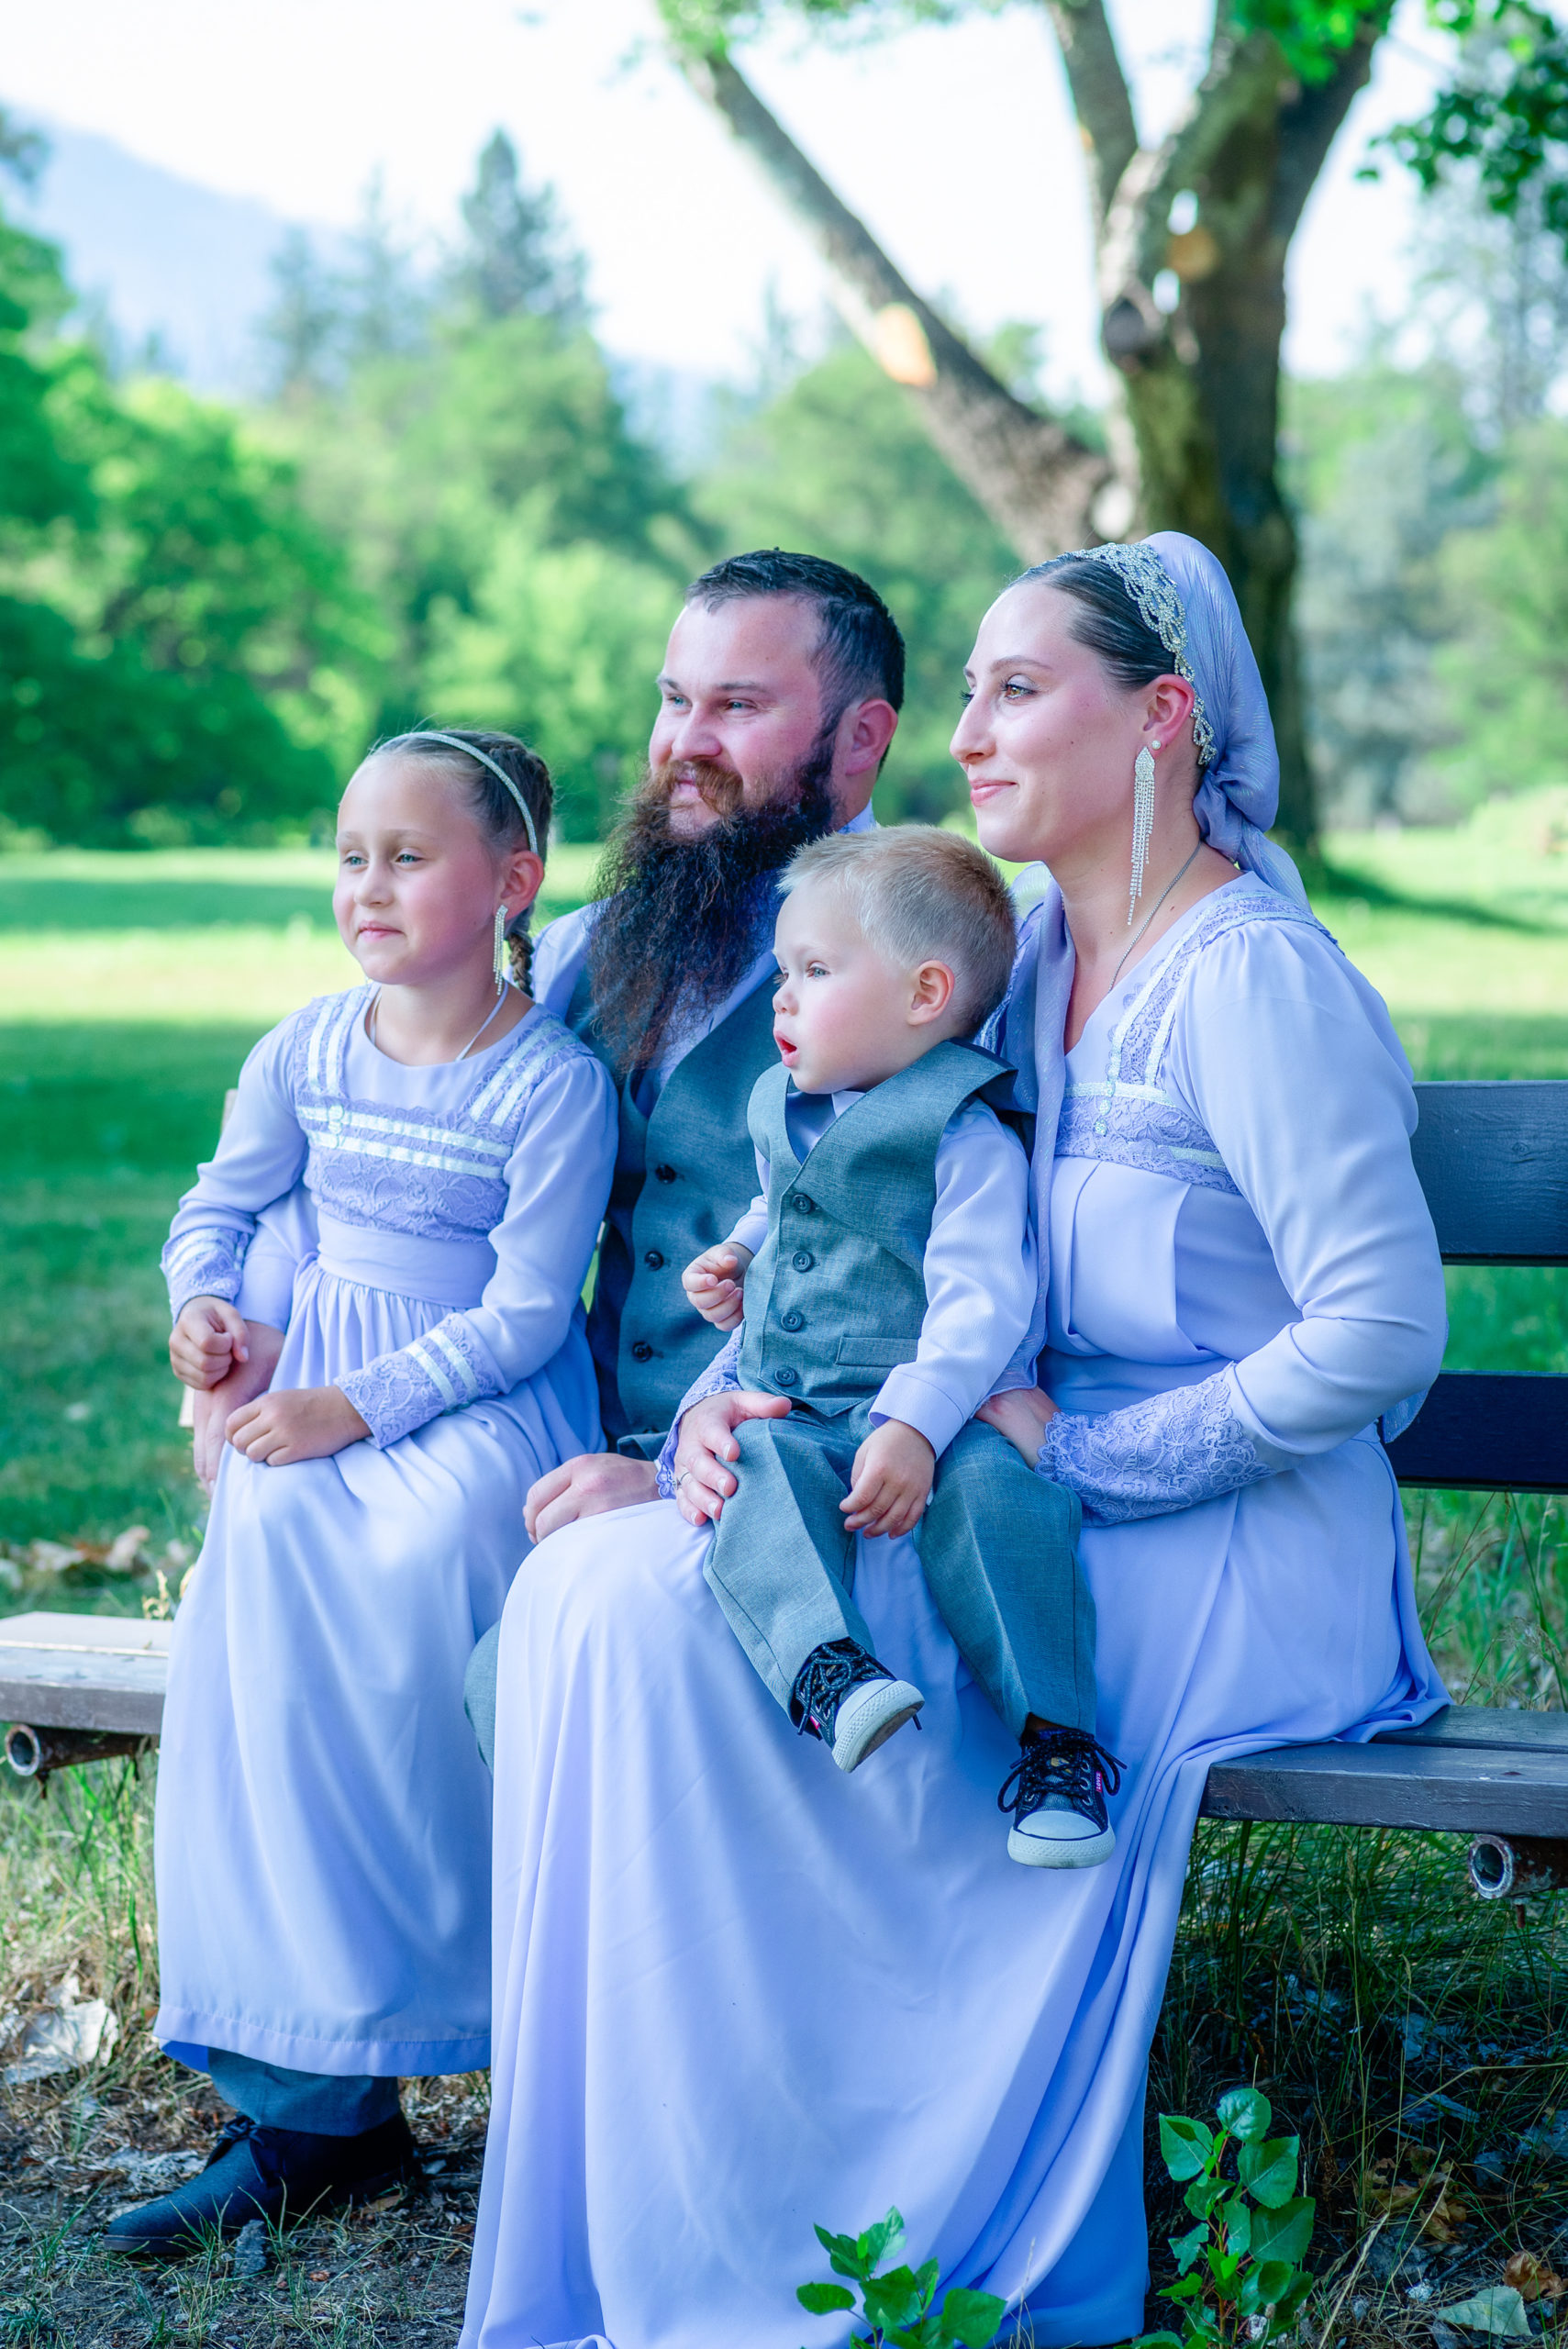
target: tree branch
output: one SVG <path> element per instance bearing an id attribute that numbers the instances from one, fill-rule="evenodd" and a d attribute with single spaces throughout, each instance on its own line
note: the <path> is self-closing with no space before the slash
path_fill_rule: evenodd
<path id="1" fill-rule="evenodd" d="M 784 130 L 723 50 L 694 48 L 673 44 L 674 59 L 697 94 L 720 115 L 741 145 L 753 156 L 829 265 L 847 321 L 889 375 L 906 386 L 921 406 L 931 438 L 1012 543 L 1031 562 L 1094 537 L 1088 516 L 1093 498 L 1111 474 L 1106 459 L 1060 425 L 1018 399 L 909 284 Z"/>
<path id="2" fill-rule="evenodd" d="M 1096 231 L 1101 230 L 1117 187 L 1140 146 L 1130 95 L 1102 0 L 1043 0 L 1060 45 L 1074 109 L 1086 143 Z"/>
<path id="3" fill-rule="evenodd" d="M 1345 51 L 1334 74 L 1322 83 L 1305 84 L 1281 106 L 1279 118 L 1280 141 L 1271 217 L 1273 232 L 1285 241 L 1293 235 L 1307 197 L 1352 103 L 1370 78 L 1373 51 L 1386 27 L 1384 17 L 1362 17 L 1351 46 Z"/>

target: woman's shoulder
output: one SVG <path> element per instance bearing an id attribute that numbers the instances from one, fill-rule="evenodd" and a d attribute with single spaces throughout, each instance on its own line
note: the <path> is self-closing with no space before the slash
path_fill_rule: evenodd
<path id="1" fill-rule="evenodd" d="M 1276 1048 L 1286 1055 L 1305 1052 L 1310 1036 L 1318 1036 L 1325 1052 L 1334 1051 L 1330 1039 L 1372 1036 L 1407 1079 L 1409 1064 L 1382 996 L 1316 916 L 1264 887 L 1240 892 L 1229 920 L 1210 926 L 1192 957 L 1172 1008 L 1175 1027 L 1257 1050 Z"/>

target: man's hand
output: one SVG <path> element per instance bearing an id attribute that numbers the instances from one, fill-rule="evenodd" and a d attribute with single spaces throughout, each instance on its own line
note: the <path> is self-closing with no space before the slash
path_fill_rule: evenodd
<path id="1" fill-rule="evenodd" d="M 682 1420 L 674 1464 L 677 1504 L 684 1518 L 694 1526 L 718 1521 L 725 1500 L 737 1490 L 737 1479 L 722 1463 L 740 1458 L 740 1446 L 731 1431 L 746 1419 L 785 1417 L 790 1408 L 787 1398 L 733 1389 L 713 1395 L 688 1410 Z"/>
<path id="2" fill-rule="evenodd" d="M 741 1245 L 726 1243 L 708 1249 L 691 1263 L 681 1276 L 688 1301 L 705 1320 L 724 1332 L 738 1327 L 743 1319 L 743 1289 L 746 1272 L 753 1259 L 752 1252 Z"/>
<path id="3" fill-rule="evenodd" d="M 284 1333 L 270 1324 L 248 1321 L 248 1358 L 238 1364 L 217 1386 L 197 1392 L 194 1397 L 194 1462 L 196 1476 L 210 1497 L 215 1484 L 228 1419 L 234 1412 L 267 1390 L 283 1348 Z"/>
<path id="4" fill-rule="evenodd" d="M 974 1418 L 995 1428 L 1020 1452 L 1031 1468 L 1035 1467 L 1046 1428 L 1059 1411 L 1050 1397 L 1038 1387 L 1007 1391 L 992 1397 L 977 1409 Z"/>
<path id="5" fill-rule="evenodd" d="M 840 1506 L 849 1531 L 868 1535 L 902 1535 L 913 1530 L 927 1506 L 937 1459 L 929 1442 L 907 1424 L 890 1419 L 873 1431 L 857 1452 L 852 1467 L 851 1489 Z"/>
<path id="6" fill-rule="evenodd" d="M 538 1543 L 552 1532 L 582 1518 L 650 1502 L 659 1497 L 655 1464 L 611 1453 L 578 1455 L 535 1482 L 525 1499 L 525 1526 L 529 1541 Z"/>
<path id="7" fill-rule="evenodd" d="M 327 1386 L 268 1394 L 231 1413 L 227 1428 L 228 1441 L 255 1463 L 280 1466 L 331 1455 L 371 1434 L 368 1425 L 338 1386 Z"/>
<path id="8" fill-rule="evenodd" d="M 237 1364 L 244 1364 L 248 1357 L 248 1325 L 234 1305 L 209 1296 L 188 1299 L 175 1320 L 170 1341 L 170 1357 L 174 1375 L 184 1384 L 200 1391 L 217 1386 Z"/>

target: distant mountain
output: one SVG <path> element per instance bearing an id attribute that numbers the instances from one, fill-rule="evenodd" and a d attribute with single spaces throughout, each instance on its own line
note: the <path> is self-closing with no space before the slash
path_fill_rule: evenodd
<path id="1" fill-rule="evenodd" d="M 260 370 L 254 323 L 271 299 L 270 262 L 291 224 L 259 202 L 228 196 L 144 162 L 111 140 L 30 115 L 51 150 L 38 184 L 30 193 L 6 183 L 5 206 L 19 220 L 64 248 L 68 275 L 86 307 L 103 312 L 128 360 L 150 347 L 160 365 L 203 391 L 233 395 L 254 389 Z"/>

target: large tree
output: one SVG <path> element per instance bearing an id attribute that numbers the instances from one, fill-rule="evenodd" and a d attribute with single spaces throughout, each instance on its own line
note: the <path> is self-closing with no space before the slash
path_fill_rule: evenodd
<path id="1" fill-rule="evenodd" d="M 1287 250 L 1307 199 L 1388 25 L 1393 0 L 1218 0 L 1207 64 L 1179 120 L 1158 142 L 1143 143 L 1104 0 L 1034 0 L 1059 43 L 1082 139 L 1095 235 L 1102 342 L 1117 390 L 1104 450 L 1018 395 L 899 271 L 770 110 L 737 62 L 736 45 L 786 15 L 822 28 L 951 19 L 997 0 L 658 0 L 673 51 L 689 81 L 757 161 L 826 259 L 844 313 L 875 358 L 917 403 L 934 442 L 1026 560 L 1132 529 L 1184 529 L 1214 549 L 1231 576 L 1273 707 L 1282 756 L 1281 831 L 1310 845 L 1316 823 L 1291 603 L 1297 557 L 1295 522 L 1277 472 L 1279 381 Z M 1527 186 L 1546 187 L 1552 225 L 1568 230 L 1568 46 L 1551 17 L 1519 0 L 1429 0 L 1434 17 L 1459 37 L 1486 33 L 1427 118 L 1394 142 L 1429 184 L 1467 161 L 1494 207 L 1510 211 Z"/>

